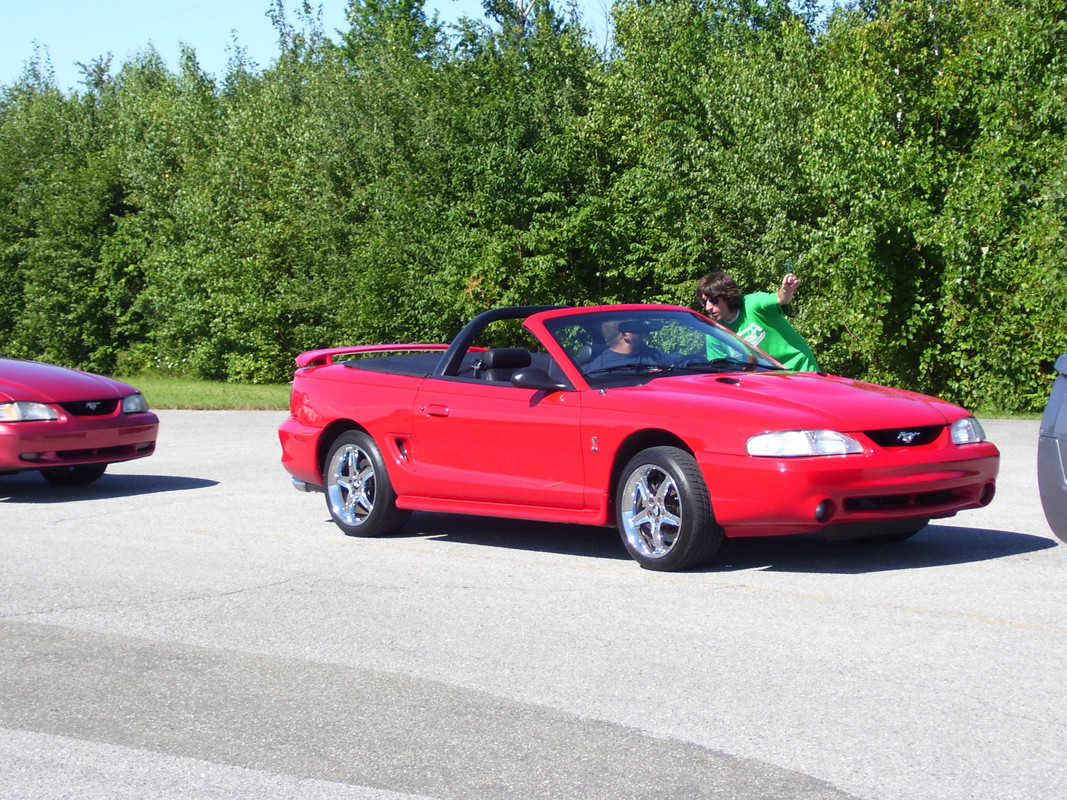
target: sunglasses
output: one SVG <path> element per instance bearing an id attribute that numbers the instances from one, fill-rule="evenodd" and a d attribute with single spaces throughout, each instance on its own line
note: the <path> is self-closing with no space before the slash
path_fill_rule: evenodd
<path id="1" fill-rule="evenodd" d="M 706 304 L 707 303 L 716 304 L 720 301 L 721 297 L 717 295 L 715 296 L 704 296 L 701 301 Z"/>

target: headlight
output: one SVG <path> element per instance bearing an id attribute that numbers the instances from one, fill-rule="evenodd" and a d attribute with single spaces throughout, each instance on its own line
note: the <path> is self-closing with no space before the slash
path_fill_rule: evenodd
<path id="1" fill-rule="evenodd" d="M 862 446 L 853 438 L 843 433 L 827 430 L 801 430 L 764 433 L 750 438 L 747 443 L 748 455 L 762 457 L 794 457 L 857 454 L 863 452 Z"/>
<path id="2" fill-rule="evenodd" d="M 5 422 L 48 420 L 58 419 L 58 414 L 50 407 L 44 404 L 33 402 L 9 402 L 0 404 L 0 421 Z"/>
<path id="3" fill-rule="evenodd" d="M 953 442 L 958 445 L 984 442 L 986 438 L 984 430 L 978 421 L 973 417 L 965 417 L 952 424 L 951 429 L 951 437 Z"/>
<path id="4" fill-rule="evenodd" d="M 141 413 L 149 411 L 149 407 L 143 395 L 138 393 L 123 398 L 122 407 L 123 412 L 128 414 L 133 413 Z"/>

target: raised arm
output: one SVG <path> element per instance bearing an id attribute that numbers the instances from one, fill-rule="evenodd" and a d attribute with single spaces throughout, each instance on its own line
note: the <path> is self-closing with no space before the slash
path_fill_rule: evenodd
<path id="1" fill-rule="evenodd" d="M 800 280 L 795 274 L 790 272 L 785 275 L 777 294 L 778 303 L 781 305 L 787 305 L 791 303 L 797 287 L 799 286 Z"/>

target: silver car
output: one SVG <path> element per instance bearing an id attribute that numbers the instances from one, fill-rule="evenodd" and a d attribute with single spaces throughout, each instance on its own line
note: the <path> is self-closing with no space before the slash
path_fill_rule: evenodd
<path id="1" fill-rule="evenodd" d="M 1041 421 L 1038 449 L 1038 482 L 1041 500 L 1045 515 L 1052 530 L 1059 539 L 1067 543 L 1067 354 L 1059 356 L 1055 366 L 1058 374 Z"/>

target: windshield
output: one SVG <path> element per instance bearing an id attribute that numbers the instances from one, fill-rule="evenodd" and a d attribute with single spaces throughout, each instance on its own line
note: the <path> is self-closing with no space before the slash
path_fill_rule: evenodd
<path id="1" fill-rule="evenodd" d="M 546 320 L 545 326 L 592 386 L 624 385 L 644 382 L 652 378 L 675 374 L 712 373 L 783 369 L 779 364 L 732 333 L 695 314 L 684 311 L 658 308 L 638 309 L 620 307 L 610 310 L 575 314 Z"/>

